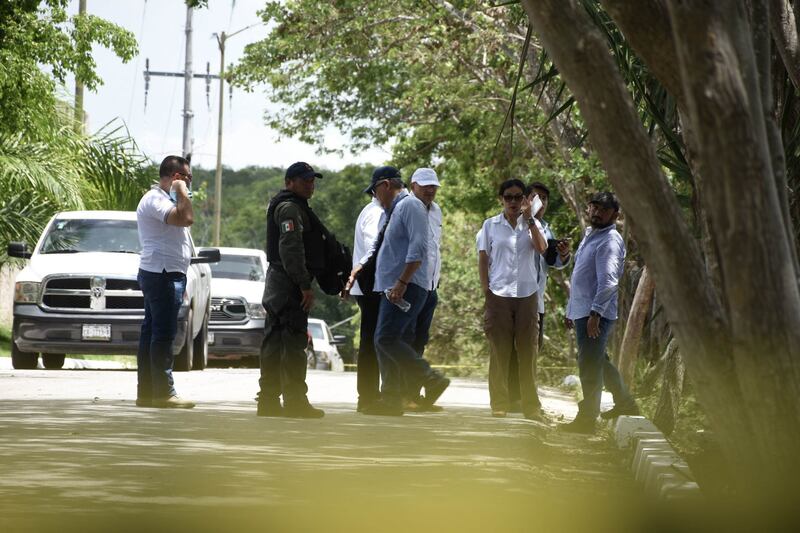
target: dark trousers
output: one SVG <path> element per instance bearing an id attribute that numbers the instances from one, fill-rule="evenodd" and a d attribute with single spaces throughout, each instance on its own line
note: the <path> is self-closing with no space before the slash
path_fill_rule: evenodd
<path id="1" fill-rule="evenodd" d="M 424 305 L 412 326 L 412 333 L 413 337 L 412 346 L 417 354 L 419 360 L 417 364 L 421 365 L 427 375 L 433 374 L 433 372 L 428 362 L 424 357 L 425 348 L 430 339 L 430 330 L 435 310 L 438 304 L 438 294 L 436 289 L 429 291 Z M 409 383 L 410 388 L 407 394 L 408 398 L 413 400 L 420 396 L 421 384 Z"/>
<path id="2" fill-rule="evenodd" d="M 264 303 L 268 313 L 265 338 L 262 344 L 260 357 L 259 402 L 266 403 L 275 402 L 282 394 L 284 405 L 294 405 L 307 403 L 307 388 L 306 381 L 307 357 L 305 351 L 308 341 L 308 316 L 301 306 L 301 293 L 299 288 L 295 286 L 288 293 L 288 297 L 280 300 L 283 306 L 275 310 L 269 301 Z M 267 291 L 270 285 L 268 276 Z"/>
<path id="3" fill-rule="evenodd" d="M 509 391 L 508 386 L 510 362 L 512 349 L 516 348 L 522 407 L 524 413 L 535 413 L 541 408 L 536 386 L 536 364 L 537 348 L 535 342 L 538 327 L 537 294 L 522 298 L 499 297 L 490 292 L 486 298 L 486 305 L 484 317 L 484 329 L 490 348 L 489 382 L 490 402 L 492 410 L 508 411 L 510 407 Z"/>
<path id="4" fill-rule="evenodd" d="M 186 287 L 186 275 L 179 272 L 167 272 L 155 273 L 139 269 L 137 279 L 144 298 L 145 319 L 142 324 L 137 355 L 137 395 L 139 399 L 167 398 L 176 394 L 172 372 L 174 361 L 172 349 L 177 330 L 177 320 Z"/>
<path id="5" fill-rule="evenodd" d="M 378 362 L 374 342 L 374 337 L 376 328 L 381 297 L 380 293 L 371 292 L 365 295 L 354 296 L 361 312 L 360 341 L 357 358 L 357 389 L 359 402 L 363 404 L 369 403 L 378 399 L 380 395 L 380 376 Z"/>
<path id="6" fill-rule="evenodd" d="M 602 390 L 604 386 L 613 395 L 615 406 L 625 407 L 635 402 L 625 386 L 617 369 L 609 360 L 606 350 L 606 346 L 610 334 L 615 322 L 601 317 L 600 322 L 600 335 L 595 339 L 589 338 L 587 330 L 588 316 L 574 321 L 578 352 L 577 357 L 583 395 L 583 399 L 579 404 L 578 418 L 594 420 L 599 415 Z"/>
<path id="7" fill-rule="evenodd" d="M 519 381 L 518 358 L 516 348 L 513 347 L 510 361 L 509 372 L 509 398 L 511 403 L 519 402 L 521 398 Z M 544 313 L 539 313 L 538 324 L 538 340 L 537 344 L 539 353 L 541 352 L 543 345 Z"/>
<path id="8" fill-rule="evenodd" d="M 433 377 L 430 367 L 417 353 L 412 345 L 414 341 L 414 325 L 427 300 L 428 291 L 412 283 L 407 288 L 404 298 L 412 307 L 405 313 L 400 308 L 388 301 L 385 295 L 381 294 L 379 312 L 375 335 L 375 342 L 382 382 L 382 397 L 386 402 L 399 404 L 408 391 L 416 387 L 417 391 L 428 379 Z"/>

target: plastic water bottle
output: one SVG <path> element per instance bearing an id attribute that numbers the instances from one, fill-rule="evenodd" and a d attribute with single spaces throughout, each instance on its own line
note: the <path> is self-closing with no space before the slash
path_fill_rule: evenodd
<path id="1" fill-rule="evenodd" d="M 411 307 L 411 304 L 407 301 L 406 300 L 401 298 L 400 300 L 393 304 L 399 307 L 403 312 L 408 312 Z M 386 297 L 389 299 L 389 295 L 391 291 L 391 289 L 386 289 L 385 292 Z"/>

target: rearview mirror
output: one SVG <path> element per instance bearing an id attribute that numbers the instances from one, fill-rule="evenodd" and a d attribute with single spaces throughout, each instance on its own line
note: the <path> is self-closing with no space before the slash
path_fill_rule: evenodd
<path id="1" fill-rule="evenodd" d="M 14 257 L 26 259 L 30 258 L 33 254 L 27 250 L 27 246 L 25 242 L 10 242 L 7 248 L 7 252 L 10 257 Z"/>
<path id="2" fill-rule="evenodd" d="M 331 346 L 332 345 L 342 345 L 346 343 L 346 341 L 347 337 L 343 335 L 334 335 L 332 341 L 330 341 Z"/>
<path id="3" fill-rule="evenodd" d="M 210 248 L 199 251 L 197 257 L 191 257 L 191 264 L 204 263 L 216 263 L 220 261 L 221 256 L 219 250 L 215 248 Z"/>

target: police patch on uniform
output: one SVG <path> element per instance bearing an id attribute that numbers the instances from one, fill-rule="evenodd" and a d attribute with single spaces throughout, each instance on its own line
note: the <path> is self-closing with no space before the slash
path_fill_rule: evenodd
<path id="1" fill-rule="evenodd" d="M 289 232 L 294 231 L 295 227 L 294 226 L 294 222 L 291 220 L 286 220 L 281 223 L 281 233 L 285 233 Z"/>

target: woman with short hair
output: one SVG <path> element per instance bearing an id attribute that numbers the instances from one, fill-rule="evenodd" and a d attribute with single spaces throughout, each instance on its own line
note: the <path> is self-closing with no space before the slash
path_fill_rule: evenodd
<path id="1" fill-rule="evenodd" d="M 535 377 L 536 343 L 538 332 L 538 256 L 546 251 L 547 243 L 539 222 L 533 215 L 542 205 L 535 195 L 532 200 L 525 196 L 526 188 L 523 182 L 517 179 L 509 179 L 500 185 L 498 195 L 503 209 L 501 213 L 485 221 L 478 236 L 479 274 L 485 298 L 484 329 L 490 348 L 489 383 L 490 401 L 493 417 L 505 417 L 509 409 L 508 375 L 512 349 L 516 348 L 518 356 L 520 393 L 523 413 L 527 419 L 541 420 L 541 406 L 536 389 Z"/>

